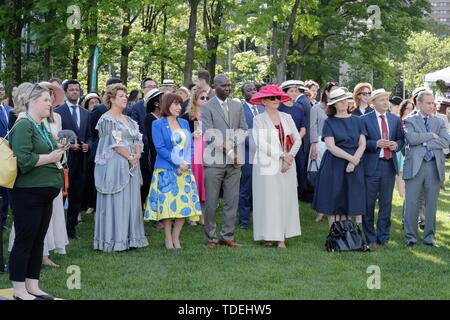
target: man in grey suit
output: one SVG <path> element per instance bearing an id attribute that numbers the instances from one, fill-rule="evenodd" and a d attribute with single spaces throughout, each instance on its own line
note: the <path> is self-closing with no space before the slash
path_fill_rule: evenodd
<path id="1" fill-rule="evenodd" d="M 437 201 L 439 195 L 440 187 L 443 186 L 445 177 L 445 157 L 442 150 L 449 147 L 449 138 L 444 121 L 434 115 L 435 106 L 433 94 L 430 91 L 426 90 L 418 94 L 417 101 L 417 107 L 419 112 L 405 119 L 406 156 L 405 154 L 403 178 L 406 184 L 406 195 L 405 220 L 404 229 L 406 245 L 410 247 L 414 246 L 417 241 L 418 235 L 418 227 L 417 223 L 419 215 L 419 209 L 418 198 L 423 187 L 425 198 L 425 227 L 423 237 L 424 244 L 435 247 L 440 247 L 435 241 L 435 233 Z"/>
<path id="2" fill-rule="evenodd" d="M 243 109 L 240 103 L 228 98 L 231 92 L 231 82 L 225 75 L 219 74 L 214 78 L 215 96 L 207 103 L 203 105 L 201 109 L 202 127 L 206 142 L 203 162 L 205 179 L 206 199 L 205 222 L 205 231 L 208 243 L 208 247 L 212 248 L 216 247 L 217 243 L 231 247 L 239 247 L 240 245 L 234 241 L 235 222 L 239 201 L 239 190 L 241 171 L 240 167 L 243 163 L 245 136 L 247 128 Z M 224 208 L 223 206 L 224 219 L 219 242 L 216 233 L 216 222 L 215 215 L 218 203 L 221 186 L 223 190 Z"/>

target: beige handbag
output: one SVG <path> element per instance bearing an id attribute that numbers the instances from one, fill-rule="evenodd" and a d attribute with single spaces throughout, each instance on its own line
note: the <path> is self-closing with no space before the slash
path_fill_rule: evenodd
<path id="1" fill-rule="evenodd" d="M 15 124 L 13 127 L 5 137 L 0 139 L 0 187 L 3 187 L 11 189 L 13 188 L 17 175 L 18 170 L 17 167 L 17 161 L 16 157 L 15 157 L 7 139 L 11 132 L 15 129 Z"/>

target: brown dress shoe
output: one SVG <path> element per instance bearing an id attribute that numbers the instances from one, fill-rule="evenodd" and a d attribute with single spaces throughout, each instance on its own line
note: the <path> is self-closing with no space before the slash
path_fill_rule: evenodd
<path id="1" fill-rule="evenodd" d="M 231 240 L 220 240 L 219 243 L 220 245 L 224 245 L 230 247 L 241 247 L 241 245 Z"/>
<path id="2" fill-rule="evenodd" d="M 209 242 L 207 246 L 210 248 L 215 248 L 217 245 L 217 243 L 215 242 Z"/>

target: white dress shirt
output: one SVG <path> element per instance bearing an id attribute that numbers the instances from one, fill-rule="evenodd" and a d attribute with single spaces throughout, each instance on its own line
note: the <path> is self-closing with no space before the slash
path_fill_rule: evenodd
<path id="1" fill-rule="evenodd" d="M 382 128 L 381 124 L 382 119 L 380 117 L 382 114 L 375 110 L 376 115 L 379 127 L 381 140 L 382 139 L 384 139 L 382 133 Z M 388 141 L 389 139 L 389 126 L 387 118 L 387 112 L 383 114 L 384 115 L 384 119 L 387 127 Z M 384 148 L 381 148 L 379 155 L 380 158 L 384 158 Z M 392 155 L 392 150 L 391 153 Z"/>
<path id="2" fill-rule="evenodd" d="M 78 128 L 80 128 L 80 106 L 77 105 L 77 108 L 75 110 L 71 107 L 76 105 L 71 103 L 67 100 L 66 102 L 70 112 L 73 118 L 73 113 L 74 111 L 77 112 L 77 121 L 78 119 L 77 124 Z"/>

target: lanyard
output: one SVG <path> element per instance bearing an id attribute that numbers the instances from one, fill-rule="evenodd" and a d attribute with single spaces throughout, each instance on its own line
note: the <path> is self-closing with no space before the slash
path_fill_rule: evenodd
<path id="1" fill-rule="evenodd" d="M 50 151 L 52 151 L 56 148 L 55 147 L 52 141 L 48 132 L 42 122 L 41 125 L 38 125 L 34 119 L 27 113 L 26 114 L 27 118 L 32 122 L 38 131 L 41 136 L 46 142 L 50 149 Z"/>

